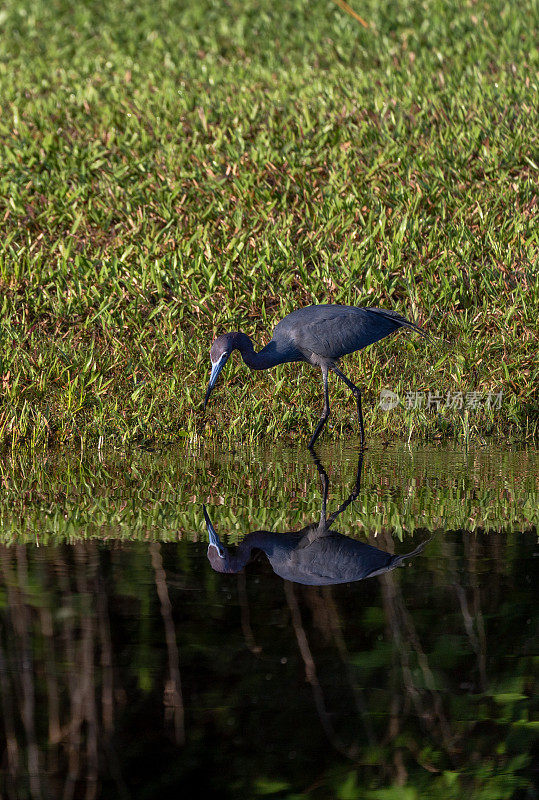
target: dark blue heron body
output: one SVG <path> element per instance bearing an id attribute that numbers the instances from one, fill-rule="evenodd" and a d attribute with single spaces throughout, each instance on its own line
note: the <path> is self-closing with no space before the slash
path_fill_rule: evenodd
<path id="1" fill-rule="evenodd" d="M 404 555 L 394 555 L 336 532 L 318 529 L 317 525 L 309 526 L 301 531 L 281 533 L 266 531 L 256 531 L 248 534 L 233 553 L 223 546 L 206 513 L 206 519 L 210 541 L 208 557 L 213 568 L 217 571 L 225 573 L 241 572 L 256 551 L 262 551 L 267 557 L 274 572 L 285 580 L 306 585 L 326 585 L 353 582 L 384 573 L 402 564 L 404 560 L 417 554 L 422 547 Z"/>
<path id="2" fill-rule="evenodd" d="M 212 367 L 210 379 L 204 402 L 205 407 L 221 371 L 233 350 L 238 349 L 245 363 L 252 369 L 265 369 L 288 362 L 305 361 L 321 368 L 324 388 L 324 406 L 322 416 L 310 440 L 309 447 L 313 445 L 329 417 L 328 372 L 332 371 L 349 387 L 356 399 L 362 446 L 364 442 L 364 432 L 360 390 L 340 370 L 337 365 L 340 358 L 376 342 L 400 328 L 408 328 L 426 336 L 422 329 L 395 312 L 382 309 L 355 307 L 339 305 L 317 305 L 295 310 L 276 325 L 270 343 L 255 353 L 251 339 L 240 331 L 221 335 L 213 342 L 210 352 Z"/>
<path id="3" fill-rule="evenodd" d="M 305 360 L 315 364 L 337 361 L 343 356 L 361 349 L 380 340 L 401 327 L 407 327 L 422 333 L 421 329 L 395 312 L 380 309 L 332 305 L 318 305 L 299 309 L 289 314 L 278 323 L 273 332 L 272 340 L 286 350 L 282 345 L 287 344 L 291 353 L 298 352 L 302 355 L 286 360 Z"/>

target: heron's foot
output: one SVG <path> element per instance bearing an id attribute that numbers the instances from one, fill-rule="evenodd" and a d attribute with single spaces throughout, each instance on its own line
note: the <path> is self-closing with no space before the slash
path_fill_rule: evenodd
<path id="1" fill-rule="evenodd" d="M 366 450 L 368 449 L 365 438 L 360 435 L 358 445 L 359 443 L 359 449 L 360 453 L 362 453 Z"/>

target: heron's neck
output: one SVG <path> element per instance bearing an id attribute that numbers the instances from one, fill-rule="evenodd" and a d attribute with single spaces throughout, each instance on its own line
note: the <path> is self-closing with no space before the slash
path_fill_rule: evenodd
<path id="1" fill-rule="evenodd" d="M 233 552 L 227 550 L 227 567 L 226 571 L 229 573 L 237 573 L 241 571 L 249 561 L 251 556 L 252 550 L 257 547 L 256 534 L 248 534 L 245 538 Z"/>
<path id="2" fill-rule="evenodd" d="M 245 363 L 249 368 L 257 370 L 266 369 L 281 363 L 285 360 L 282 354 L 277 349 L 274 342 L 271 342 L 258 352 L 254 351 L 253 343 L 249 336 L 241 332 L 236 332 L 234 340 L 234 348 L 239 350 L 242 357 Z"/>

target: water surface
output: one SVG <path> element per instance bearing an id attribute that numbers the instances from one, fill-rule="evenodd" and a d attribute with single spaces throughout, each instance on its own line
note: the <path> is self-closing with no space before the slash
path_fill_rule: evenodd
<path id="1" fill-rule="evenodd" d="M 536 693 L 537 477 L 535 452 L 394 447 L 367 451 L 359 483 L 357 450 L 321 451 L 318 466 L 305 451 L 144 453 L 5 461 L 0 558 L 0 740 L 2 797 L 166 797 L 187 790 L 190 797 L 367 798 L 535 798 L 534 744 L 538 726 Z M 251 550 L 245 568 L 235 574 L 217 573 L 210 562 L 202 504 L 227 551 L 261 530 L 296 562 L 335 576 L 336 552 L 376 554 L 378 574 L 361 579 L 310 585 L 283 579 L 259 546 Z M 420 552 L 399 562 L 398 557 L 419 548 Z"/>
<path id="2" fill-rule="evenodd" d="M 0 537 L 4 542 L 25 540 L 42 544 L 78 539 L 82 537 L 171 540 L 187 537 L 206 540 L 202 502 L 211 509 L 218 505 L 220 522 L 234 539 L 240 539 L 250 527 L 305 525 L 319 510 L 319 477 L 307 448 L 253 448 L 224 451 L 217 445 L 205 448 L 185 448 L 160 451 L 110 450 L 67 454 L 53 452 L 39 459 L 22 454 L 0 460 Z M 384 447 L 372 442 L 365 458 L 360 495 L 341 520 L 358 532 L 378 533 L 383 527 L 400 537 L 421 527 L 431 531 L 452 529 L 520 531 L 538 524 L 539 518 L 538 450 L 504 448 L 493 446 L 470 449 L 440 443 L 410 446 L 400 443 Z M 326 447 L 317 451 L 330 479 L 330 499 L 340 503 L 355 480 L 358 456 L 355 446 Z"/>

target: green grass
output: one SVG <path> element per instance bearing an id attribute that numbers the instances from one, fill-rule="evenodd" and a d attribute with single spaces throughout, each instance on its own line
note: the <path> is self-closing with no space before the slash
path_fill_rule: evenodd
<path id="1" fill-rule="evenodd" d="M 297 364 L 254 375 L 234 358 L 203 419 L 200 407 L 208 375 L 208 350 L 214 334 L 240 327 L 262 345 L 277 319 L 301 304 L 335 302 L 391 307 L 423 324 L 439 341 L 435 346 L 403 333 L 346 360 L 344 370 L 364 388 L 367 435 L 466 438 L 495 434 L 520 440 L 537 438 L 537 315 L 539 304 L 537 198 L 537 56 L 534 4 L 479 0 L 467 3 L 405 0 L 392 4 L 363 0 L 353 6 L 369 23 L 367 31 L 328 0 L 279 2 L 96 2 L 8 0 L 0 12 L 0 394 L 0 445 L 145 442 L 211 438 L 223 442 L 305 438 L 315 425 L 322 404 L 319 371 Z M 380 388 L 398 391 L 503 391 L 500 410 L 379 410 Z M 334 438 L 356 431 L 352 404 L 346 392 L 332 384 Z"/>

